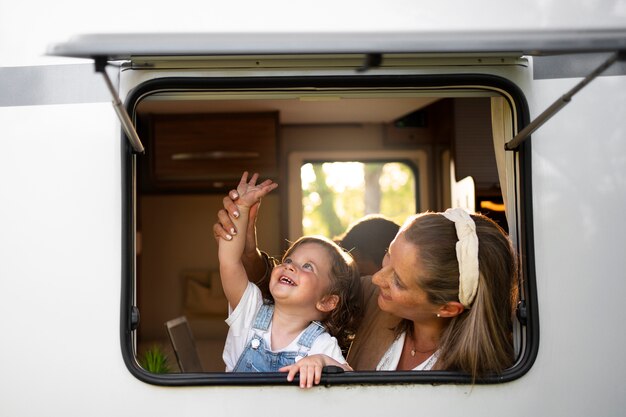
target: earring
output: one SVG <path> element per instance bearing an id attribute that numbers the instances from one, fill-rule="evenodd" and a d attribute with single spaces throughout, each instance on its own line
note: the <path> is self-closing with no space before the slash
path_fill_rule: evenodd
<path id="1" fill-rule="evenodd" d="M 441 317 L 440 313 L 437 313 L 436 315 L 439 319 Z"/>

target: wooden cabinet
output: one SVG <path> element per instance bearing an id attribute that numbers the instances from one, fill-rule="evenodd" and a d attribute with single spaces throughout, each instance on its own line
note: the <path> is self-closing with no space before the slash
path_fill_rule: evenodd
<path id="1" fill-rule="evenodd" d="M 210 192 L 233 188 L 237 183 L 243 171 L 258 172 L 262 178 L 276 178 L 278 174 L 277 154 L 278 112 L 267 113 L 159 114 L 152 115 L 149 119 L 150 144 L 146 154 L 150 166 L 142 171 L 148 178 L 143 183 L 145 191 L 189 191 Z"/>

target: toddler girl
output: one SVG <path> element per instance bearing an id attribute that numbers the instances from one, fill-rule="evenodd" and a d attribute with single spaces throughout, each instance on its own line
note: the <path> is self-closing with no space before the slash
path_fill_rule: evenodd
<path id="1" fill-rule="evenodd" d="M 230 314 L 226 322 L 230 326 L 223 355 L 227 371 L 242 372 L 264 372 L 289 371 L 290 381 L 296 372 L 300 372 L 300 387 L 311 387 L 313 383 L 319 383 L 323 366 L 338 363 L 346 370 L 351 370 L 344 358 L 336 338 L 327 333 L 328 328 L 336 335 L 343 338 L 349 328 L 355 328 L 359 307 L 348 302 L 351 293 L 359 288 L 360 282 L 357 267 L 351 256 L 330 240 L 322 237 L 301 237 L 287 250 L 280 265 L 273 269 L 270 277 L 269 288 L 273 300 L 264 300 L 258 287 L 249 281 L 241 260 L 244 248 L 245 235 L 233 235 L 231 242 L 219 239 L 219 250 L 220 272 L 223 288 L 230 307 Z M 244 172 L 237 188 L 239 196 L 237 203 L 240 215 L 234 220 L 237 230 L 246 230 L 250 207 L 258 203 L 262 197 L 278 186 L 269 179 L 257 185 L 258 174 L 254 174 L 248 182 L 248 173 Z"/>

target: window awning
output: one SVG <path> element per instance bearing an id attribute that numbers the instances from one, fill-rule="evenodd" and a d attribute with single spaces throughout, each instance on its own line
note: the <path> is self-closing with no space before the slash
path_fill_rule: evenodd
<path id="1" fill-rule="evenodd" d="M 47 55 L 83 58 L 92 58 L 96 60 L 96 70 L 103 74 L 113 97 L 113 103 L 125 131 L 135 151 L 143 153 L 143 147 L 128 116 L 104 68 L 108 61 L 129 59 L 140 56 L 163 57 L 215 56 L 236 55 L 249 55 L 364 54 L 363 64 L 356 69 L 360 71 L 381 65 L 381 58 L 386 54 L 421 54 L 440 57 L 447 57 L 460 54 L 500 56 L 549 55 L 600 52 L 613 52 L 613 56 L 544 112 L 523 131 L 507 144 L 507 149 L 515 149 L 537 128 L 571 100 L 572 96 L 617 60 L 624 57 L 626 49 L 626 27 L 613 29 L 501 31 L 447 31 L 375 32 L 263 33 L 151 33 L 119 34 L 90 34 L 77 36 L 63 43 L 50 45 Z"/>
<path id="2" fill-rule="evenodd" d="M 606 52 L 626 49 L 626 28 L 615 29 L 515 31 L 436 31 L 388 32 L 379 33 L 363 32 L 244 33 L 158 33 L 114 34 L 87 34 L 74 37 L 66 42 L 50 45 L 47 55 L 84 58 L 105 57 L 112 60 L 125 59 L 138 55 L 162 56 L 193 55 L 197 56 L 286 54 L 403 53 L 443 54 L 466 53 L 518 53 L 522 55 L 541 55 L 580 52 Z"/>

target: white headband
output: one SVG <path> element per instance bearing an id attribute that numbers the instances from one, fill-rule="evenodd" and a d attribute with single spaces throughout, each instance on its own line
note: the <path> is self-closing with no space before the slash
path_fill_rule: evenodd
<path id="1" fill-rule="evenodd" d="M 446 218 L 454 222 L 458 239 L 456 246 L 456 253 L 459 266 L 459 300 L 466 308 L 470 307 L 476 295 L 478 286 L 479 274 L 478 249 L 478 240 L 475 223 L 468 213 L 465 210 L 458 208 L 446 210 L 443 214 Z"/>

